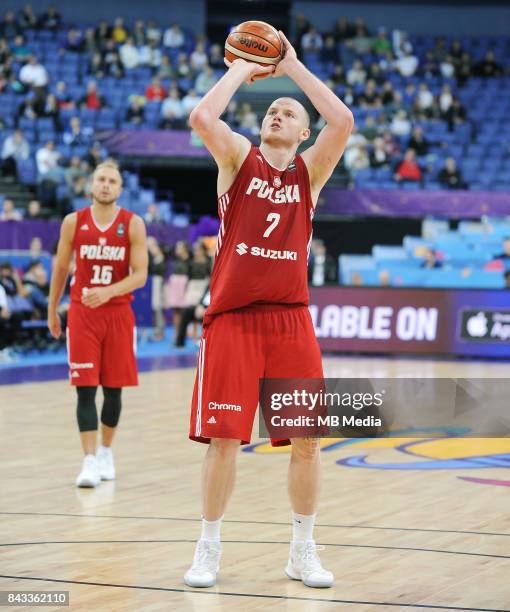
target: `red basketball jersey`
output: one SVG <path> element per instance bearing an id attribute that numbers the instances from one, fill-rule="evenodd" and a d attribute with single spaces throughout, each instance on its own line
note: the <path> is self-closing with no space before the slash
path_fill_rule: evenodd
<path id="1" fill-rule="evenodd" d="M 285 170 L 279 170 L 271 166 L 263 156 L 258 147 L 252 146 L 235 179 L 229 190 L 218 199 L 218 213 L 221 221 L 217 244 L 215 261 L 211 277 L 211 301 L 204 320 L 207 326 L 210 316 L 256 304 L 273 304 L 308 305 L 307 264 L 312 232 L 312 220 L 314 212 L 307 167 L 299 154 Z"/>
<path id="2" fill-rule="evenodd" d="M 80 303 L 84 289 L 89 289 L 111 285 L 120 281 L 130 274 L 130 251 L 129 226 L 133 213 L 119 207 L 116 217 L 108 226 L 101 229 L 94 220 L 91 207 L 77 211 L 77 220 L 73 243 L 76 259 L 76 271 L 71 283 L 71 301 Z M 131 293 L 113 298 L 106 304 L 115 304 L 129 302 L 133 299 Z"/>

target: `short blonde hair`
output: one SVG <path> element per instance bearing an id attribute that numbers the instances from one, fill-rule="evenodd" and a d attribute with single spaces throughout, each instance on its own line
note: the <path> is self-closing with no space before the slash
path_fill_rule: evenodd
<path id="1" fill-rule="evenodd" d="M 108 168 L 117 171 L 119 175 L 121 184 L 123 183 L 123 180 L 119 164 L 114 159 L 110 158 L 109 158 L 97 165 L 93 173 L 95 176 L 95 173 L 99 170 Z"/>

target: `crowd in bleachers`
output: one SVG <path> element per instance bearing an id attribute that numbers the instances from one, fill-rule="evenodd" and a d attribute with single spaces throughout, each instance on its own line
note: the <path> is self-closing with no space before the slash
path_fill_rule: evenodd
<path id="1" fill-rule="evenodd" d="M 298 15 L 294 39 L 297 50 L 305 63 L 354 109 L 356 128 L 348 143 L 343 163 L 351 178 L 351 186 L 366 188 L 405 189 L 434 188 L 510 189 L 510 157 L 506 140 L 510 139 L 510 38 L 461 38 L 414 36 L 398 31 L 370 30 L 361 18 L 352 24 L 340 17 L 328 33 L 319 33 L 305 16 Z M 83 24 L 66 24 L 54 6 L 37 16 L 28 5 L 17 14 L 7 10 L 0 24 L 0 122 L 7 137 L 2 146 L 2 173 L 19 176 L 24 183 L 38 183 L 43 205 L 58 203 L 57 213 L 64 212 L 74 199 L 82 197 L 82 181 L 69 184 L 63 171 L 75 156 L 92 164 L 98 152 L 92 149 L 98 132 L 114 128 L 137 129 L 144 127 L 167 129 L 187 129 L 189 113 L 224 71 L 222 47 L 176 24 L 158 24 L 150 20 L 127 25 L 121 16 L 112 23 L 102 21 L 93 27 Z M 252 139 L 257 137 L 261 119 L 247 103 L 240 105 L 234 100 L 225 114 L 226 121 Z M 315 126 L 318 130 L 322 124 L 320 117 Z"/>

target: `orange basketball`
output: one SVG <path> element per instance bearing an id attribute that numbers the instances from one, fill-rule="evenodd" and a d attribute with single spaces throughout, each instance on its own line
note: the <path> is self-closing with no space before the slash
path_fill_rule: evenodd
<path id="1" fill-rule="evenodd" d="M 240 24 L 231 31 L 225 43 L 225 58 L 229 61 L 233 61 L 238 58 L 257 63 L 263 66 L 273 65 L 277 65 L 282 58 L 283 45 L 277 30 L 273 26 L 261 21 L 248 21 Z"/>

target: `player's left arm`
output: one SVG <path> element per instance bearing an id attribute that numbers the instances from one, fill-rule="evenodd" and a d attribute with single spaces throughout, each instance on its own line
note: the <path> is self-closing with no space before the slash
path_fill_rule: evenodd
<path id="1" fill-rule="evenodd" d="M 286 73 L 307 96 L 321 116 L 325 119 L 326 124 L 319 134 L 314 144 L 302 153 L 302 158 L 306 165 L 310 176 L 312 195 L 315 201 L 343 154 L 347 140 L 352 131 L 354 124 L 353 114 L 349 109 L 328 87 L 307 69 L 303 63 L 298 60 L 295 50 L 281 31 L 279 32 L 285 48 L 285 58 L 280 62 L 273 76 L 277 77 Z"/>
<path id="2" fill-rule="evenodd" d="M 148 273 L 148 253 L 145 224 L 139 216 L 133 215 L 129 227 L 130 249 L 130 265 L 131 271 L 129 275 L 120 281 L 109 286 L 91 289 L 82 297 L 82 303 L 91 308 L 96 308 L 107 302 L 112 298 L 130 293 L 136 289 L 144 286 L 146 282 Z"/>

